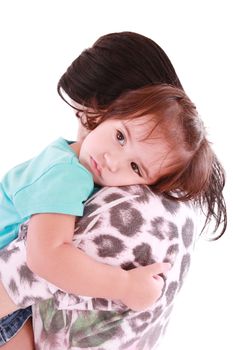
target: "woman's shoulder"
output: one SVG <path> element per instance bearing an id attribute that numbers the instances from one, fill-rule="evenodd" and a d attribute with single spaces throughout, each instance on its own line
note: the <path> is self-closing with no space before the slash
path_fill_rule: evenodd
<path id="1" fill-rule="evenodd" d="M 156 195 L 147 186 L 131 186 L 122 188 L 109 187 L 103 188 L 87 201 L 84 211 L 84 217 L 77 223 L 76 238 L 79 245 L 89 254 L 103 262 L 121 266 L 128 269 L 141 265 L 147 265 L 154 262 L 169 261 L 180 270 L 183 258 L 190 261 L 191 255 L 197 235 L 197 213 L 194 207 L 191 203 L 178 202 L 167 198 L 161 195 Z"/>

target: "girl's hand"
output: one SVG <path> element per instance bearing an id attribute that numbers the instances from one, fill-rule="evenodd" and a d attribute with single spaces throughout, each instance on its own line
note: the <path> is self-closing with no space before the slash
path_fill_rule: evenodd
<path id="1" fill-rule="evenodd" d="M 125 288 L 123 297 L 121 299 L 122 302 L 131 309 L 135 311 L 142 311 L 150 307 L 154 303 L 156 302 L 161 295 L 164 284 L 164 279 L 157 274 L 166 273 L 172 266 L 168 263 L 155 263 L 147 266 L 138 267 L 127 272 L 128 276 L 127 275 L 128 280 Z"/>

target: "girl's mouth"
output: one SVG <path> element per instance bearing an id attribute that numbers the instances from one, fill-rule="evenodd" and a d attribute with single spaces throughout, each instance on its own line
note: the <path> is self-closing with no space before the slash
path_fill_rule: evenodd
<path id="1" fill-rule="evenodd" d="M 99 166 L 98 165 L 98 164 L 93 157 L 90 156 L 90 160 L 91 166 L 93 173 L 97 175 L 97 176 L 101 176 L 101 171 Z"/>

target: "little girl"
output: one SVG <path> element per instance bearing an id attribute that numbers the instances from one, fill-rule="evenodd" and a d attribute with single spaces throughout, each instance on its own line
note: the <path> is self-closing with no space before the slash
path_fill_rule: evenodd
<path id="1" fill-rule="evenodd" d="M 83 122 L 89 132 L 82 142 L 69 142 L 61 138 L 52 143 L 36 157 L 14 168 L 4 176 L 1 186 L 1 206 L 0 210 L 1 224 L 0 235 L 2 248 L 16 237 L 20 223 L 30 218 L 27 243 L 27 263 L 31 270 L 69 293 L 113 299 L 119 299 L 129 307 L 138 310 L 145 308 L 160 296 L 163 283 L 160 277 L 152 278 L 154 274 L 166 273 L 169 264 L 161 264 L 159 269 L 152 266 L 140 268 L 128 271 L 95 262 L 71 244 L 76 216 L 83 216 L 83 202 L 94 192 L 94 184 L 102 186 L 120 186 L 136 184 L 150 184 L 155 190 L 180 200 L 193 199 L 206 204 L 206 198 L 211 198 L 207 203 L 207 218 L 211 215 L 213 206 L 217 205 L 219 215 L 217 219 L 221 220 L 222 182 L 222 174 L 220 166 L 206 138 L 204 128 L 193 104 L 182 90 L 165 84 L 147 87 L 123 94 L 105 110 L 96 110 L 95 114 L 87 113 Z M 145 296 L 145 284 L 148 290 Z M 77 197 L 80 204 L 77 208 Z"/>

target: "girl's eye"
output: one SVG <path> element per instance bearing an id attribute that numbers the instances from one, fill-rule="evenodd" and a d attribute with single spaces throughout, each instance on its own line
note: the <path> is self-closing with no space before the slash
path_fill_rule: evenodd
<path id="1" fill-rule="evenodd" d="M 133 162 L 131 162 L 131 167 L 135 173 L 136 173 L 141 177 L 142 177 L 141 173 L 137 164 Z"/>
<path id="2" fill-rule="evenodd" d="M 121 146 L 123 146 L 124 145 L 126 140 L 125 141 L 125 137 L 121 131 L 117 130 L 116 137 Z"/>

